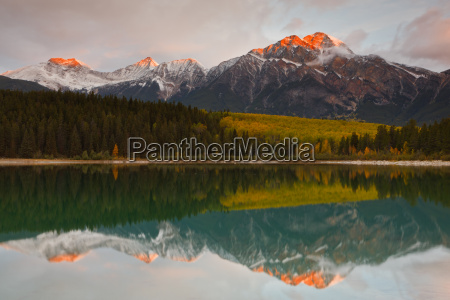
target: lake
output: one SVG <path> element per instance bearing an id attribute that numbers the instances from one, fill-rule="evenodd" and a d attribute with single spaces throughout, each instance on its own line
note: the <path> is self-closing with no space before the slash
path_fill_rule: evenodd
<path id="1" fill-rule="evenodd" d="M 120 166 L 98 165 L 20 167 L 0 167 L 0 299 L 246 299 L 449 299 L 450 292 L 450 168 L 401 167 L 396 166 L 270 165 L 209 165 L 172 165 Z"/>

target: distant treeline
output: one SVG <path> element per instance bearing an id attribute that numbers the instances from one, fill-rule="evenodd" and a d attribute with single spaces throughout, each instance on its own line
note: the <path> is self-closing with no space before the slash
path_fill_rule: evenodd
<path id="1" fill-rule="evenodd" d="M 431 125 L 418 126 L 414 120 L 402 127 L 380 125 L 376 130 L 376 124 L 326 120 L 310 120 L 301 118 L 247 114 L 231 114 L 227 112 L 209 112 L 177 103 L 157 102 L 143 102 L 138 100 L 82 93 L 54 91 L 37 91 L 27 92 L 0 90 L 0 157 L 17 158 L 57 158 L 108 159 L 114 156 L 127 156 L 127 137 L 143 137 L 147 142 L 164 143 L 179 143 L 183 138 L 196 137 L 198 141 L 207 145 L 214 142 L 221 144 L 231 142 L 235 136 L 249 137 L 254 136 L 260 141 L 275 144 L 287 137 L 298 137 L 300 142 L 315 143 L 317 158 L 414 159 L 450 159 L 450 118 L 444 119 Z"/>
<path id="2" fill-rule="evenodd" d="M 439 122 L 435 122 L 431 125 L 424 124 L 419 128 L 414 120 L 410 120 L 405 126 L 400 127 L 380 125 L 377 129 L 377 134 L 372 138 L 369 134 L 359 135 L 355 132 L 349 137 L 342 137 L 338 145 L 334 144 L 334 149 L 329 151 L 342 155 L 366 156 L 370 157 L 379 154 L 391 156 L 411 156 L 415 158 L 441 158 L 450 159 L 450 118 L 446 118 Z M 319 152 L 324 153 L 326 149 L 322 149 L 319 143 Z"/>
<path id="3" fill-rule="evenodd" d="M 164 143 L 169 142 L 177 142 L 186 137 L 196 137 L 198 141 L 208 144 L 212 142 L 221 142 L 233 138 L 233 131 L 227 131 L 219 124 L 225 113 L 219 112 L 209 112 L 195 108 L 187 107 L 181 104 L 161 102 L 145 102 L 113 96 L 103 96 L 71 92 L 41 91 L 27 92 L 0 90 L 0 157 L 22 158 L 43 157 L 81 157 L 85 159 L 94 159 L 109 158 L 112 154 L 116 144 L 119 156 L 126 156 L 127 137 L 142 137 L 148 142 Z"/>

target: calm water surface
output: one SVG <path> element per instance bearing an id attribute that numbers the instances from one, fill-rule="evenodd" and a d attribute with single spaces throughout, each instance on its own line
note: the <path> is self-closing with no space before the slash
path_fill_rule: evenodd
<path id="1" fill-rule="evenodd" d="M 0 167 L 0 299 L 301 299 L 450 299 L 450 168 L 432 168 L 337 166 L 208 166 L 151 166 L 129 167 L 95 166 L 45 167 Z"/>

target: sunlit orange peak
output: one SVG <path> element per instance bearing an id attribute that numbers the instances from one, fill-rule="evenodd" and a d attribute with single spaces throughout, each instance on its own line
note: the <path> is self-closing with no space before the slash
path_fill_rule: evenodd
<path id="1" fill-rule="evenodd" d="M 315 49 L 316 48 L 312 45 L 306 42 L 302 39 L 295 35 L 292 35 L 287 37 L 274 44 L 272 44 L 267 47 L 263 49 L 259 48 L 258 49 L 254 49 L 250 52 L 261 55 L 265 53 L 274 53 L 280 49 L 281 48 L 288 48 L 293 47 L 300 46 L 311 49 Z"/>
<path id="2" fill-rule="evenodd" d="M 297 36 L 296 35 L 292 35 L 287 37 L 286 37 L 280 41 L 281 46 L 295 46 L 304 44 L 303 40 Z"/>
<path id="3" fill-rule="evenodd" d="M 279 273 L 275 268 L 274 272 L 273 272 L 267 268 L 261 266 L 252 270 L 255 272 L 262 272 L 266 273 L 271 276 L 275 276 L 274 275 L 287 284 L 296 286 L 302 283 L 309 286 L 314 286 L 315 288 L 322 289 L 335 284 L 343 280 L 343 277 L 338 274 L 334 276 L 331 280 L 326 280 L 324 275 L 320 272 L 312 271 L 308 273 L 299 275 L 293 275 L 289 273 L 283 274 Z"/>
<path id="4" fill-rule="evenodd" d="M 88 65 L 74 58 L 65 59 L 61 58 L 52 58 L 48 61 L 55 64 L 64 66 L 73 67 L 82 66 L 90 68 Z"/>
<path id="5" fill-rule="evenodd" d="M 174 63 L 178 63 L 182 64 L 187 63 L 198 63 L 198 61 L 194 59 L 190 58 L 186 58 L 188 59 L 183 59 L 171 61 Z"/>
<path id="6" fill-rule="evenodd" d="M 151 58 L 152 57 L 148 57 L 134 64 L 135 66 L 148 67 L 154 67 L 158 66 L 158 63 Z"/>
<path id="7" fill-rule="evenodd" d="M 343 45 L 344 43 L 338 39 L 326 34 L 322 32 L 316 32 L 316 33 L 304 37 L 303 40 L 317 48 L 319 48 L 335 46 L 337 47 Z"/>
<path id="8" fill-rule="evenodd" d="M 87 254 L 61 254 L 63 255 L 59 255 L 49 258 L 48 260 L 53 263 L 68 262 L 74 262 L 79 260 L 85 256 Z"/>

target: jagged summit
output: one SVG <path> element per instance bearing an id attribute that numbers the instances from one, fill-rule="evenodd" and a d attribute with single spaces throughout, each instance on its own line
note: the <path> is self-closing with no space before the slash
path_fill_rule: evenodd
<path id="1" fill-rule="evenodd" d="M 310 50 L 314 49 L 313 47 L 302 39 L 295 35 L 291 35 L 293 36 L 286 37 L 283 39 L 274 44 L 272 44 L 264 48 L 259 48 L 251 50 L 250 52 L 261 55 L 268 54 L 272 54 L 276 53 L 281 49 L 288 49 L 294 47 L 301 46 L 305 48 L 312 49 Z"/>
<path id="2" fill-rule="evenodd" d="M 312 286 L 318 289 L 323 289 L 336 284 L 340 282 L 346 278 L 338 274 L 329 273 L 327 274 L 321 271 L 310 271 L 303 274 L 280 273 L 275 267 L 274 271 L 267 267 L 262 266 L 252 269 L 252 271 L 260 273 L 263 272 L 271 276 L 275 276 L 287 284 L 291 285 L 296 286 L 302 283 L 309 286 Z"/>
<path id="3" fill-rule="evenodd" d="M 313 34 L 305 36 L 303 40 L 316 48 L 326 48 L 333 47 L 346 46 L 343 42 L 336 38 L 332 36 L 326 34 L 322 32 L 317 32 Z"/>
<path id="4" fill-rule="evenodd" d="M 134 66 L 147 67 L 155 67 L 159 65 L 157 62 L 150 57 L 148 57 L 134 64 Z"/>
<path id="5" fill-rule="evenodd" d="M 138 254 L 132 255 L 136 258 L 148 264 L 152 262 L 157 258 L 159 257 L 159 255 L 155 253 L 150 253 L 146 254 L 144 253 L 140 253 Z"/>
<path id="6" fill-rule="evenodd" d="M 167 63 L 176 64 L 197 64 L 201 66 L 203 65 L 198 61 L 194 59 L 190 58 L 186 58 L 188 59 L 184 59 L 174 60 L 170 62 Z"/>
<path id="7" fill-rule="evenodd" d="M 274 54 L 278 53 L 280 50 L 285 49 L 289 50 L 295 47 L 300 46 L 308 50 L 317 50 L 330 48 L 337 47 L 343 47 L 351 52 L 351 51 L 343 42 L 336 38 L 326 34 L 322 32 L 317 32 L 311 35 L 308 35 L 303 38 L 293 35 L 284 38 L 276 43 L 270 45 L 265 48 L 259 48 L 251 50 L 250 53 L 259 54 L 259 55 Z"/>
<path id="8" fill-rule="evenodd" d="M 58 255 L 51 257 L 48 258 L 48 261 L 53 263 L 68 262 L 75 262 L 85 257 L 88 253 L 78 254 L 72 254 L 68 253 L 70 254 L 64 254 Z"/>
<path id="9" fill-rule="evenodd" d="M 189 69 L 191 70 L 198 69 L 202 69 L 206 73 L 207 69 L 198 61 L 194 59 L 190 58 L 186 58 L 188 59 L 182 59 L 165 62 L 161 64 L 156 68 L 156 73 L 160 70 L 166 69 L 170 71 L 174 71 L 175 70 L 177 71 Z"/>
<path id="10" fill-rule="evenodd" d="M 65 59 L 61 58 L 50 58 L 48 62 L 58 65 L 70 67 L 77 67 L 82 66 L 91 69 L 91 67 L 84 63 L 74 58 Z"/>

